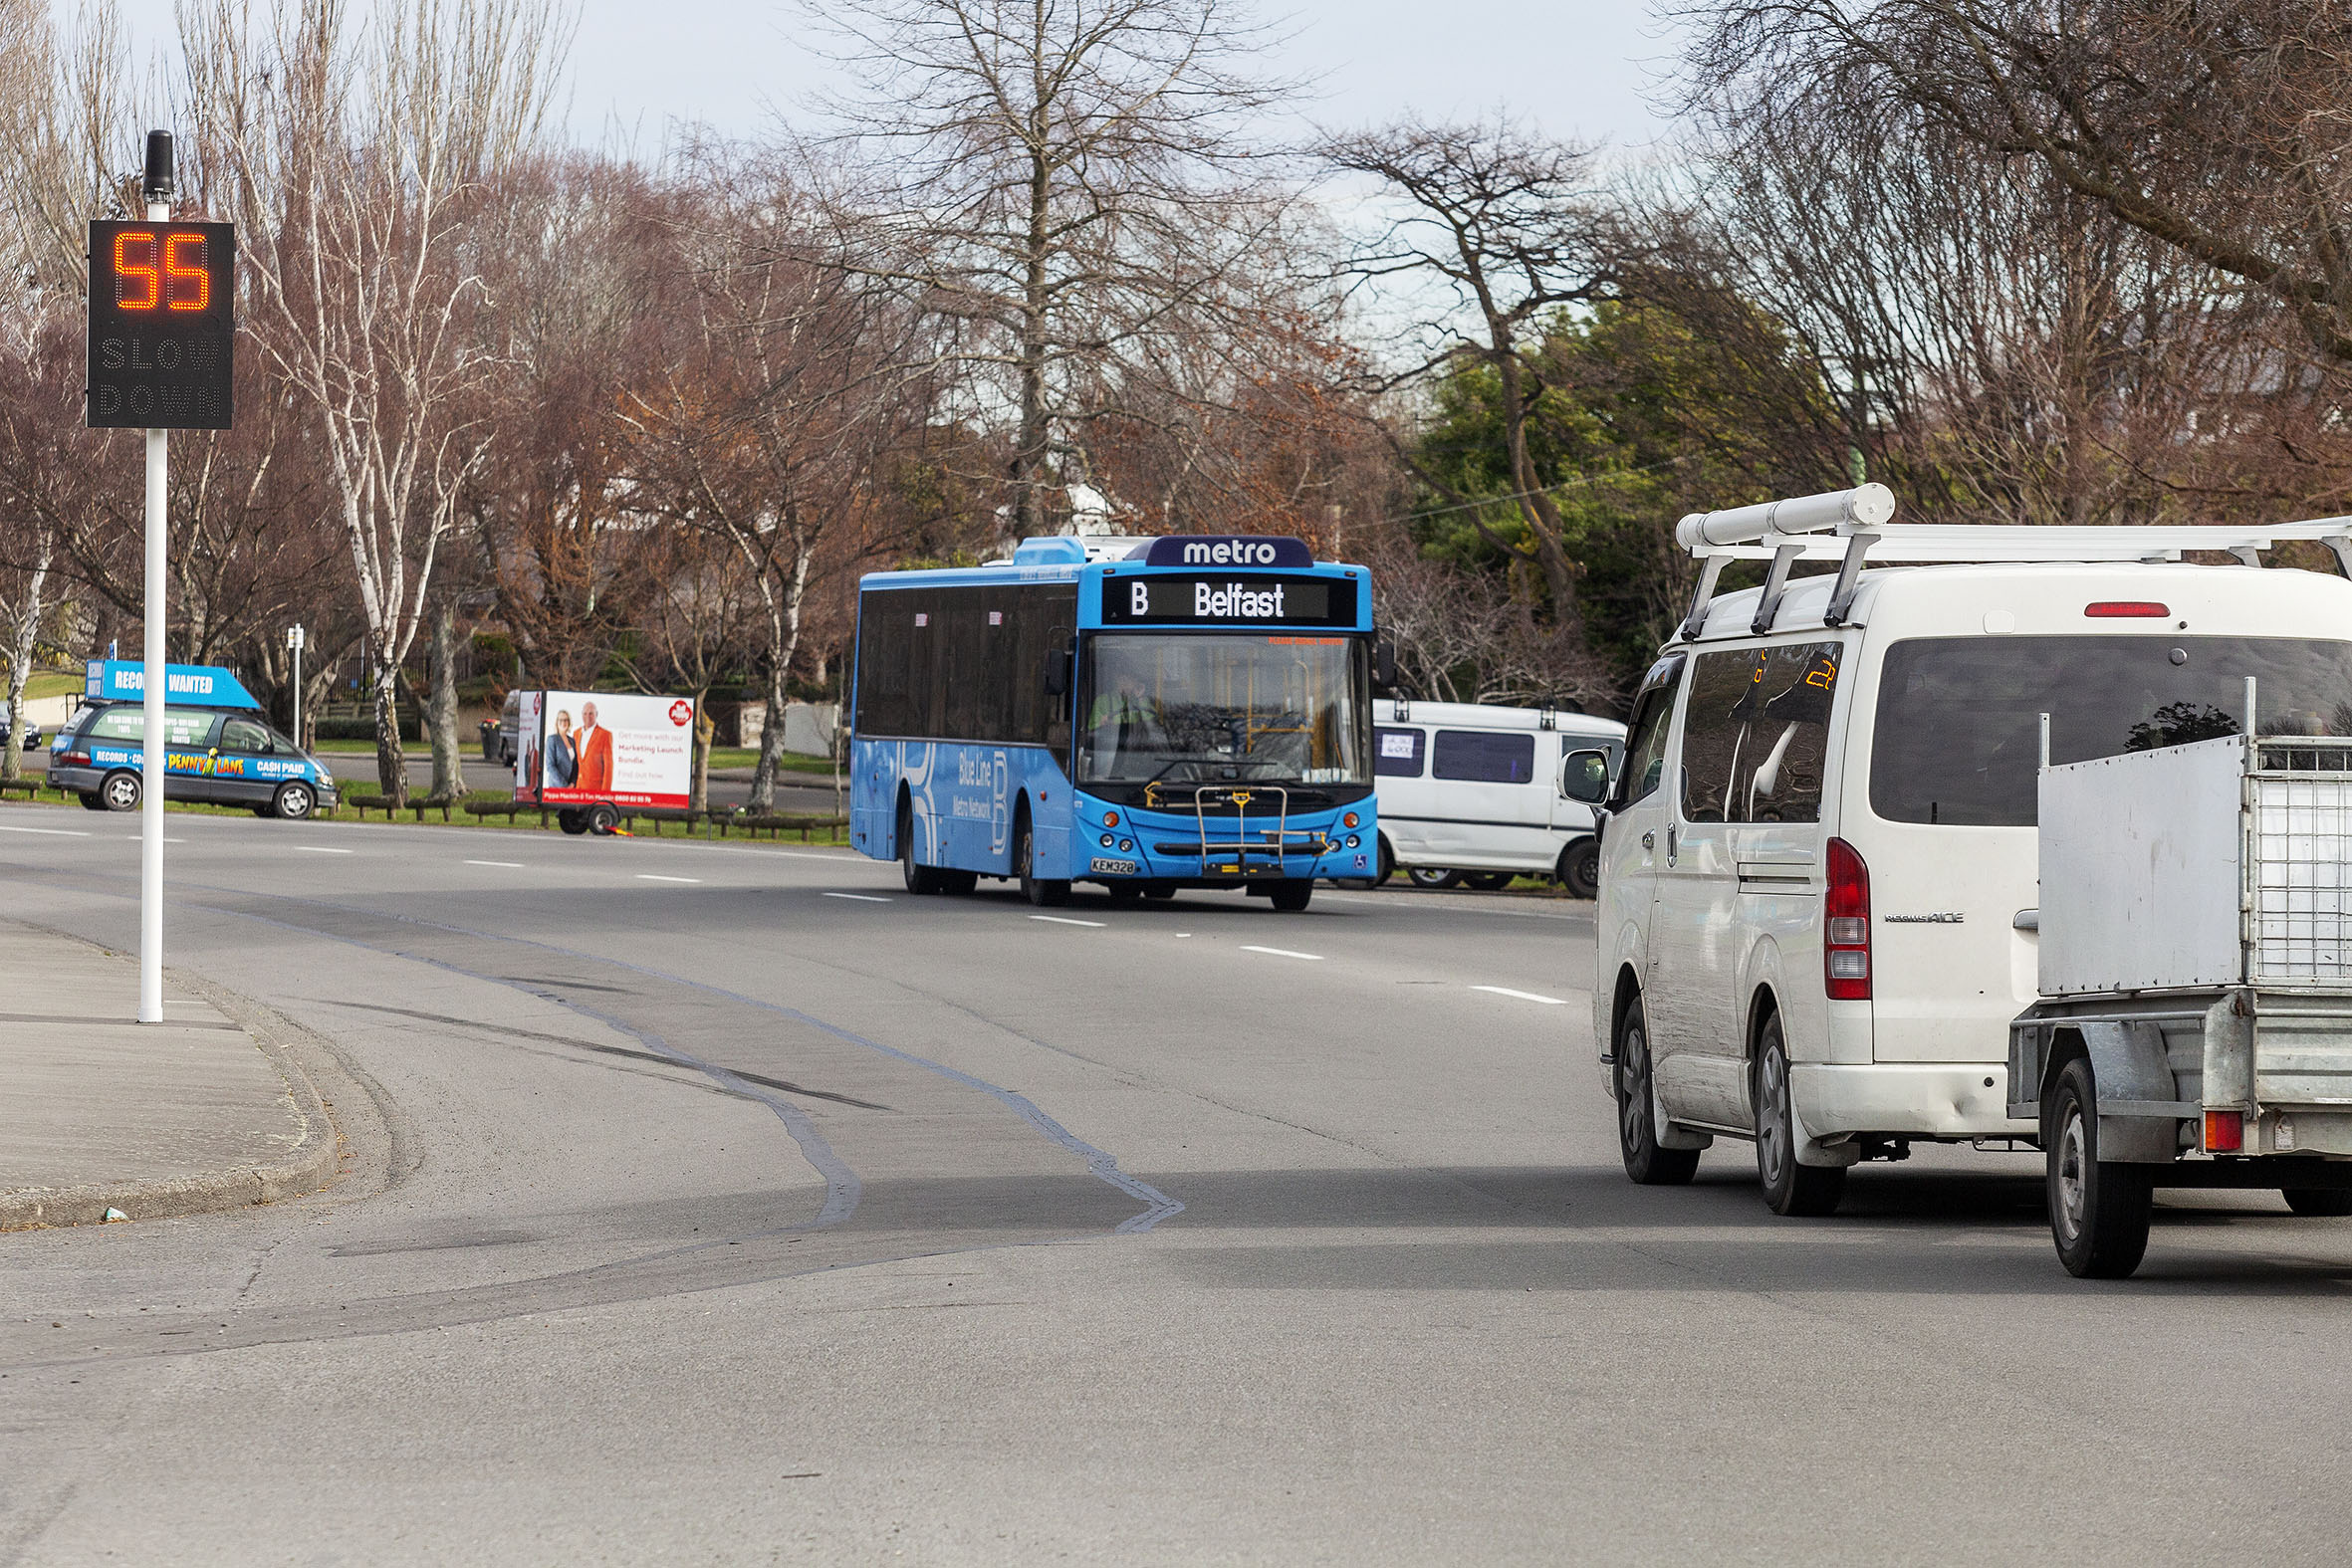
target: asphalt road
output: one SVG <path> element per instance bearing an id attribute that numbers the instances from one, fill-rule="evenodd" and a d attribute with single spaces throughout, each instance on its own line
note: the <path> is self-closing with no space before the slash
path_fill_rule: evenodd
<path id="1" fill-rule="evenodd" d="M 1838 1219 L 1781 1222 L 1763 1210 L 1746 1147 L 1718 1145 L 1689 1191 L 1635 1190 L 1620 1173 L 1584 1010 L 1590 906 L 1470 894 L 1319 894 L 1303 916 L 1207 893 L 1130 909 L 1083 897 L 1048 920 L 1007 893 L 910 900 L 888 867 L 813 850 L 187 817 L 171 823 L 171 959 L 320 1032 L 341 1062 L 326 1085 L 353 1139 L 353 1173 L 327 1195 L 231 1216 L 0 1236 L 0 1563 L 1129 1563 L 2337 1561 L 2351 1513 L 2340 1391 L 2352 1382 L 2352 1222 L 2295 1221 L 2267 1196 L 2182 1198 L 2132 1282 L 2074 1282 L 2051 1255 L 2030 1159 L 1947 1151 L 1856 1172 Z M 18 913 L 118 945 L 136 930 L 133 828 L 23 807 L 0 811 L 0 869 Z"/>

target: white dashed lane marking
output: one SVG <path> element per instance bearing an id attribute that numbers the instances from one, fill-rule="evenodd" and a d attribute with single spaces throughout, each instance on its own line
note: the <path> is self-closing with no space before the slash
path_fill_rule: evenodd
<path id="1" fill-rule="evenodd" d="M 32 827 L 7 826 L 0 827 L 0 831 L 53 836 L 70 836 L 89 837 L 93 835 L 90 831 Z"/>
<path id="2" fill-rule="evenodd" d="M 1101 922 L 1065 917 L 1058 917 L 1044 915 L 1032 915 L 1032 920 L 1090 928 L 1101 928 L 1105 926 L 1105 922 Z"/>
<path id="3" fill-rule="evenodd" d="M 501 868 L 522 869 L 527 868 L 521 863 L 489 860 L 467 859 L 462 862 L 466 865 Z"/>
<path id="4" fill-rule="evenodd" d="M 1242 945 L 1242 950 L 1267 955 L 1309 961 L 1324 961 L 1323 956 L 1270 947 L 1251 945 Z"/>
<path id="5" fill-rule="evenodd" d="M 1478 985 L 1470 987 L 1471 990 L 1546 1005 L 1567 1005 L 1565 1000 L 1503 987 Z"/>
<path id="6" fill-rule="evenodd" d="M 888 897 L 840 892 L 823 892 L 822 896 L 832 898 L 856 901 L 883 903 L 893 901 Z"/>
<path id="7" fill-rule="evenodd" d="M 636 873 L 636 879 L 669 883 L 698 884 L 703 880 L 698 878 L 648 873 Z"/>
<path id="8" fill-rule="evenodd" d="M 294 845 L 295 849 L 300 852 L 326 853 L 333 854 L 353 854 L 353 850 L 347 848 L 305 845 Z"/>

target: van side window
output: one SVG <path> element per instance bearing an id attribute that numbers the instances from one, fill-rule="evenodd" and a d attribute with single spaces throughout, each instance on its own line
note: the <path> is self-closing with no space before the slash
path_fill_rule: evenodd
<path id="1" fill-rule="evenodd" d="M 1693 822 L 1817 822 L 1826 757 L 1827 723 L 1842 649 L 1837 642 L 1822 642 L 1701 655 L 1695 663 L 1682 755 L 1684 818 Z"/>
<path id="2" fill-rule="evenodd" d="M 1620 811 L 1653 793 L 1661 782 L 1670 722 L 1683 670 L 1678 664 L 1671 674 L 1639 694 L 1624 748 L 1624 758 L 1610 809 Z"/>
<path id="3" fill-rule="evenodd" d="M 241 718 L 228 718 L 223 721 L 219 745 L 220 750 L 249 753 L 264 753 L 272 750 L 268 730 L 261 723 Z"/>
<path id="4" fill-rule="evenodd" d="M 1374 766 L 1375 776 L 1419 778 L 1423 771 L 1426 732 L 1418 729 L 1378 727 L 1375 731 L 1376 740 Z"/>
<path id="5" fill-rule="evenodd" d="M 1532 735 L 1441 730 L 1437 731 L 1432 752 L 1432 777 L 1442 780 L 1520 784 L 1533 782 L 1534 739 Z"/>

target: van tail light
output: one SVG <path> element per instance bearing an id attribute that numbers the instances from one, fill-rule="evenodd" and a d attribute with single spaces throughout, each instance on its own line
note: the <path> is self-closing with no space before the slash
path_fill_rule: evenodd
<path id="1" fill-rule="evenodd" d="M 2119 600 L 2115 601 L 2097 601 L 2087 604 L 2084 613 L 2087 618 L 2168 618 L 2171 612 L 2164 602 Z"/>
<path id="2" fill-rule="evenodd" d="M 2222 1111 L 2208 1110 L 2204 1118 L 2204 1150 L 2209 1153 L 2238 1153 L 2243 1149 L 2243 1113 L 2235 1110 Z"/>
<path id="3" fill-rule="evenodd" d="M 1871 995 L 1870 892 L 1866 863 L 1848 842 L 1834 837 L 1828 840 L 1826 854 L 1827 887 L 1824 929 L 1824 967 L 1826 996 L 1832 1000 L 1870 1001 Z"/>
<path id="4" fill-rule="evenodd" d="M 86 767 L 91 766 L 91 756 L 85 752 L 75 752 L 69 751 L 59 755 L 57 760 L 64 765 Z"/>

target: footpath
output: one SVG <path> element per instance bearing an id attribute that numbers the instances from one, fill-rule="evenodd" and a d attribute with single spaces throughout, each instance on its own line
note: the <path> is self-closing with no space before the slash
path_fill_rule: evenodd
<path id="1" fill-rule="evenodd" d="M 270 1019 L 230 1016 L 235 1001 L 167 971 L 163 1024 L 136 1023 L 137 972 L 134 958 L 29 926 L 0 920 L 0 1231 L 158 1218 L 236 1208 L 308 1193 L 334 1179 L 340 1146 L 330 1115 Z"/>

